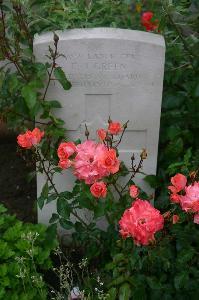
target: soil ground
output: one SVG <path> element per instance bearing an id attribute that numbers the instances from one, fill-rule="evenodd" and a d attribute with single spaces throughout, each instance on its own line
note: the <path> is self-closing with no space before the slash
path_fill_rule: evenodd
<path id="1" fill-rule="evenodd" d="M 16 214 L 17 218 L 25 222 L 31 222 L 35 223 L 37 218 L 36 215 L 36 181 L 35 177 L 30 183 L 27 180 L 27 176 L 33 167 L 27 167 L 25 162 L 17 153 L 16 136 L 8 137 L 0 137 L 0 202 L 3 203 L 11 214 Z"/>

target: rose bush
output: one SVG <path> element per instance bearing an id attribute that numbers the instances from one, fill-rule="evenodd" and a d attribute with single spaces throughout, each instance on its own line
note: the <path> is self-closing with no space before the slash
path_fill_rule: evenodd
<path id="1" fill-rule="evenodd" d="M 32 154 L 32 159 L 37 166 L 37 171 L 44 172 L 47 179 L 37 203 L 40 208 L 52 201 L 56 202 L 57 212 L 53 213 L 50 222 L 61 226 L 72 233 L 70 248 L 72 253 L 76 252 L 78 257 L 87 257 L 92 276 L 84 275 L 86 282 L 79 282 L 79 287 L 92 299 L 169 299 L 198 299 L 199 268 L 198 261 L 199 235 L 198 230 L 198 107 L 198 55 L 197 20 L 198 4 L 196 0 L 188 1 L 180 0 L 168 1 L 47 1 L 0 1 L 1 30 L 0 59 L 5 59 L 15 67 L 13 74 L 9 69 L 0 68 L 0 101 L 1 115 L 6 119 L 9 126 L 23 132 L 18 140 L 22 155 L 28 151 Z M 92 27 L 108 26 L 150 31 L 164 35 L 167 47 L 162 111 L 159 154 L 158 176 L 146 176 L 145 181 L 157 190 L 153 208 L 151 200 L 141 189 L 135 186 L 134 177 L 141 169 L 143 161 L 148 155 L 144 149 L 140 157 L 140 164 L 133 161 L 129 176 L 130 180 L 121 188 L 120 178 L 127 175 L 129 171 L 118 157 L 117 145 L 126 126 L 117 121 L 109 122 L 107 128 L 98 130 L 99 143 L 91 141 L 82 141 L 68 142 L 64 122 L 55 115 L 55 110 L 62 108 L 58 100 L 47 99 L 49 83 L 54 80 L 58 81 L 66 91 L 72 86 L 57 61 L 59 56 L 58 49 L 59 37 L 54 34 L 54 47 L 49 49 L 49 64 L 37 63 L 32 53 L 34 33 L 58 29 Z M 59 193 L 53 183 L 53 177 L 56 173 L 70 168 L 77 178 L 73 190 Z M 80 208 L 91 212 L 91 224 L 78 213 Z M 106 231 L 99 229 L 96 225 L 102 216 L 107 222 Z M 95 274 L 103 279 L 103 283 L 94 289 L 95 283 L 93 278 Z M 135 203 L 144 203 L 145 210 L 141 210 L 142 206 Z M 127 238 L 123 239 L 119 231 L 123 232 Z M 38 135 L 35 128 L 41 128 Z M 172 176 L 171 185 L 168 180 Z M 169 185 L 170 200 L 168 192 Z"/>
<path id="2" fill-rule="evenodd" d="M 170 209 L 162 213 L 150 203 L 150 199 L 146 200 L 147 196 L 143 191 L 134 184 L 133 179 L 137 173 L 141 170 L 143 162 L 147 157 L 145 148 L 140 155 L 140 162 L 135 165 L 133 154 L 131 169 L 127 169 L 119 158 L 118 148 L 127 127 L 127 122 L 121 127 L 123 132 L 112 134 L 108 129 L 103 129 L 106 133 L 106 138 L 97 143 L 89 139 L 89 133 L 87 128 L 85 134 L 88 140 L 81 142 L 61 142 L 57 149 L 57 161 L 59 168 L 55 172 L 66 168 L 59 163 L 64 161 L 69 169 L 78 179 L 72 191 L 59 193 L 53 182 L 53 176 L 49 177 L 49 170 L 42 164 L 43 170 L 47 176 L 47 180 L 38 203 L 41 208 L 50 201 L 57 200 L 57 213 L 53 213 L 50 223 L 59 224 L 66 230 L 73 230 L 73 240 L 75 244 L 84 247 L 85 254 L 93 264 L 97 254 L 100 258 L 101 264 L 100 270 L 104 276 L 108 276 L 109 271 L 113 270 L 113 280 L 108 279 L 107 289 L 105 295 L 111 299 L 117 299 L 117 294 L 128 293 L 128 299 L 136 294 L 131 285 L 135 271 L 138 267 L 137 263 L 141 264 L 138 269 L 143 275 L 145 284 L 149 285 L 151 295 L 155 295 L 153 291 L 158 285 L 157 279 L 153 284 L 149 282 L 154 275 L 153 267 L 156 271 L 157 258 L 153 257 L 158 250 L 174 247 L 173 243 L 181 243 L 180 240 L 187 230 L 193 230 L 198 237 L 198 229 L 193 227 L 198 225 L 199 205 L 199 183 L 195 179 L 191 181 L 184 175 L 179 173 L 170 178 L 171 183 L 168 187 L 171 203 Z M 38 143 L 27 149 L 37 155 L 38 163 L 43 161 L 41 150 L 43 145 Z M 76 209 L 86 209 L 92 213 L 90 222 L 86 221 Z M 162 264 L 165 258 L 170 263 L 171 258 L 160 256 L 159 262 L 163 271 L 173 275 L 174 270 L 169 267 L 165 269 Z M 147 264 L 152 266 L 151 277 L 147 277 L 142 259 L 147 260 Z M 106 232 L 97 225 L 100 217 L 105 217 L 107 224 Z M 122 187 L 119 180 L 121 176 L 125 176 L 129 173 L 130 177 Z M 195 280 L 199 278 L 191 272 L 186 274 L 186 282 L 190 281 L 190 276 L 194 276 Z M 158 293 L 158 297 L 163 294 L 167 286 L 162 283 L 162 287 Z M 188 254 L 193 247 L 191 240 L 190 245 L 184 244 Z M 112 256 L 112 263 L 103 258 L 105 253 Z M 136 287 L 140 291 L 144 287 L 138 279 Z M 178 286 L 182 286 L 181 281 L 175 284 L 175 290 L 178 294 Z M 177 275 L 174 280 L 178 282 L 182 278 Z M 189 262 L 193 257 L 191 253 L 187 262 L 192 263 L 196 261 Z M 128 268 L 128 276 L 120 275 L 127 270 Z M 122 267 L 118 272 L 117 260 Z M 126 267 L 127 257 L 131 263 Z M 72 223 L 71 216 L 76 217 Z M 189 287 L 185 295 L 190 293 Z M 182 211 L 178 210 L 180 204 Z M 195 243 L 195 236 L 192 241 Z M 169 294 L 173 293 L 172 288 Z"/>

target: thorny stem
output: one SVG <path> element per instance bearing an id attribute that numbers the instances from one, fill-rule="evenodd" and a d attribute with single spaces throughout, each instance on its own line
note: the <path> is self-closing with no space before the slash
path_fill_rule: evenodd
<path id="1" fill-rule="evenodd" d="M 10 113 L 14 113 L 14 114 L 19 116 L 23 118 L 25 122 L 26 121 L 31 122 L 31 123 L 36 124 L 44 125 L 46 126 L 50 124 L 50 122 L 47 123 L 39 121 L 34 120 L 26 117 L 22 114 L 17 112 L 10 109 L 6 111 L 9 113 L 10 111 Z"/>
<path id="2" fill-rule="evenodd" d="M 85 134 L 87 141 L 89 137 L 89 133 L 88 128 L 85 122 Z"/>
<path id="3" fill-rule="evenodd" d="M 53 54 L 52 55 L 52 66 L 50 72 L 48 74 L 48 80 L 45 91 L 44 90 L 44 94 L 42 99 L 44 102 L 49 86 L 52 79 L 53 70 L 55 69 L 56 65 L 56 60 L 58 53 L 58 39 L 57 41 L 54 37 L 54 45 L 55 49 Z"/>
<path id="4" fill-rule="evenodd" d="M 31 122 L 35 124 L 46 125 L 46 126 L 49 125 L 49 122 L 47 123 L 39 121 L 28 119 L 30 118 L 25 117 L 21 114 L 15 112 L 15 114 L 20 116 L 25 118 L 23 119 L 30 122 Z"/>
<path id="5" fill-rule="evenodd" d="M 118 146 L 121 142 L 124 134 L 127 128 L 127 123 L 128 125 L 129 120 L 124 124 L 124 128 L 122 132 L 122 133 L 118 142 L 114 147 L 117 148 Z"/>
<path id="6" fill-rule="evenodd" d="M 139 171 L 142 167 L 143 162 L 143 158 L 141 156 L 139 163 L 137 167 L 135 167 L 132 165 L 133 170 L 132 174 L 130 178 L 123 188 L 122 187 L 121 193 L 125 190 L 131 180 L 135 177 L 136 173 L 140 172 Z"/>
<path id="7" fill-rule="evenodd" d="M 23 17 L 22 11 L 22 7 L 20 6 L 15 6 L 13 7 L 15 11 L 17 16 L 17 20 L 20 27 L 25 31 L 28 38 L 29 44 L 29 45 L 32 49 L 33 44 L 33 40 L 28 29 L 28 27 Z M 24 11 L 23 13 L 25 14 Z"/>

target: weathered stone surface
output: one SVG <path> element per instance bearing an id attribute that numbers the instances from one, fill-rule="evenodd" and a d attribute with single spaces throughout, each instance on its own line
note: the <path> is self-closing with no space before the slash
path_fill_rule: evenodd
<path id="1" fill-rule="evenodd" d="M 59 39 L 58 49 L 60 54 L 65 55 L 59 58 L 57 62 L 64 70 L 72 84 L 71 90 L 65 92 L 57 81 L 51 83 L 47 97 L 49 99 L 58 99 L 62 104 L 63 108 L 57 111 L 57 115 L 65 121 L 71 139 L 80 138 L 84 141 L 85 122 L 93 139 L 97 128 L 106 127 L 109 115 L 114 120 L 125 122 L 129 120 L 128 128 L 120 148 L 120 156 L 129 167 L 131 162 L 130 158 L 133 152 L 139 157 L 141 149 L 147 148 L 148 158 L 144 163 L 143 173 L 155 175 L 156 171 L 161 105 L 165 46 L 163 37 L 156 34 L 130 30 L 107 28 L 96 28 L 94 29 L 79 29 L 57 32 Z M 35 37 L 34 52 L 37 60 L 42 62 L 47 60 L 46 56 L 49 43 L 53 48 L 53 33 L 48 33 Z M 55 179 L 56 185 L 59 190 L 71 189 L 74 178 L 68 170 L 62 175 L 58 175 Z M 38 213 L 40 221 L 47 223 L 54 209 L 54 204 L 50 204 Z M 43 175 L 38 174 L 38 194 L 39 196 L 45 179 Z M 138 175 L 136 179 L 138 184 L 146 190 L 151 191 L 141 179 L 143 175 Z"/>

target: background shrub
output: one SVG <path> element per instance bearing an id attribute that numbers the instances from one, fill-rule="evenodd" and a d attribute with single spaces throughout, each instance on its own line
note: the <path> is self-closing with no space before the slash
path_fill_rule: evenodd
<path id="1" fill-rule="evenodd" d="M 50 257 L 51 251 L 57 246 L 56 233 L 56 228 L 52 227 L 47 228 L 43 225 L 39 224 L 24 224 L 13 216 L 8 215 L 5 208 L 0 204 L 0 299 L 15 300 L 46 299 L 47 293 L 47 287 L 45 282 L 43 279 L 42 270 L 46 270 L 53 266 Z"/>

